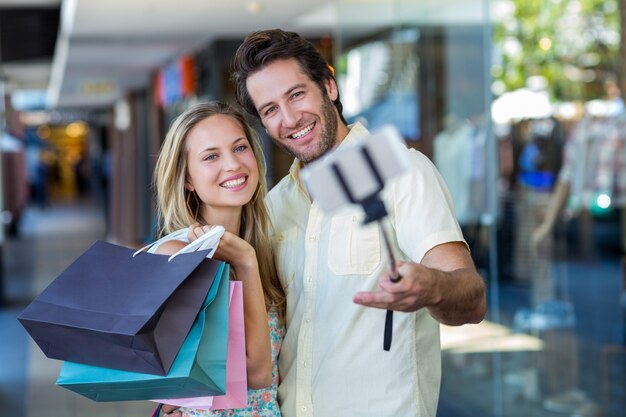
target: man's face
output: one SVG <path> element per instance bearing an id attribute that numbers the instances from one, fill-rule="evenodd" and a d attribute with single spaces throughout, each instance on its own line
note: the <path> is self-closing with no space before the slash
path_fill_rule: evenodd
<path id="1" fill-rule="evenodd" d="M 325 91 L 320 91 L 320 87 L 304 73 L 295 59 L 275 61 L 259 71 L 249 76 L 246 84 L 251 98 L 260 116 L 265 129 L 279 147 L 304 163 L 312 162 L 340 142 L 338 135 L 338 114 L 332 102 L 337 98 L 337 90 L 335 82 L 329 79 L 325 84 Z"/>

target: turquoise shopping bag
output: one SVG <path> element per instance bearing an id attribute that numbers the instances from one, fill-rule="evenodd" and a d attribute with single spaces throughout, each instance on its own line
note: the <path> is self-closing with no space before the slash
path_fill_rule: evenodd
<path id="1" fill-rule="evenodd" d="M 216 278 L 198 315 L 169 371 L 166 376 L 124 371 L 69 362 L 65 361 L 56 384 L 96 401 L 116 401 L 147 400 L 157 398 L 174 398 L 221 395 L 225 394 L 226 386 L 226 362 L 228 346 L 228 314 L 229 266 L 222 262 Z"/>

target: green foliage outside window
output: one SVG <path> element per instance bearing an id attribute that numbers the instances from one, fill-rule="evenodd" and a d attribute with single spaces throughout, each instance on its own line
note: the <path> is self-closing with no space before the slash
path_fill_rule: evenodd
<path id="1" fill-rule="evenodd" d="M 511 91 L 525 86 L 528 76 L 542 75 L 548 82 L 550 94 L 556 101 L 588 100 L 602 96 L 602 83 L 609 78 L 615 79 L 618 72 L 618 63 L 620 36 L 619 0 L 494 0 L 493 7 L 495 57 L 492 74 L 497 92 Z"/>

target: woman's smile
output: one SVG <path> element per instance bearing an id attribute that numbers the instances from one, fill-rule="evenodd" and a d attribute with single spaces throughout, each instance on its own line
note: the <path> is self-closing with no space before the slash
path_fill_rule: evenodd
<path id="1" fill-rule="evenodd" d="M 229 190 L 234 191 L 238 191 L 244 188 L 247 184 L 248 176 L 244 174 L 239 174 L 241 175 L 236 175 L 229 178 L 221 183 L 220 182 L 220 186 Z"/>

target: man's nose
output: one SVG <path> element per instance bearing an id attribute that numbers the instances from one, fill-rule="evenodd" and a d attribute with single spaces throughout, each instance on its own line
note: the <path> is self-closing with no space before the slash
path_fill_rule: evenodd
<path id="1" fill-rule="evenodd" d="M 298 126 L 299 121 L 301 116 L 300 117 L 300 112 L 285 106 L 282 110 L 283 125 L 288 128 L 292 128 Z"/>

